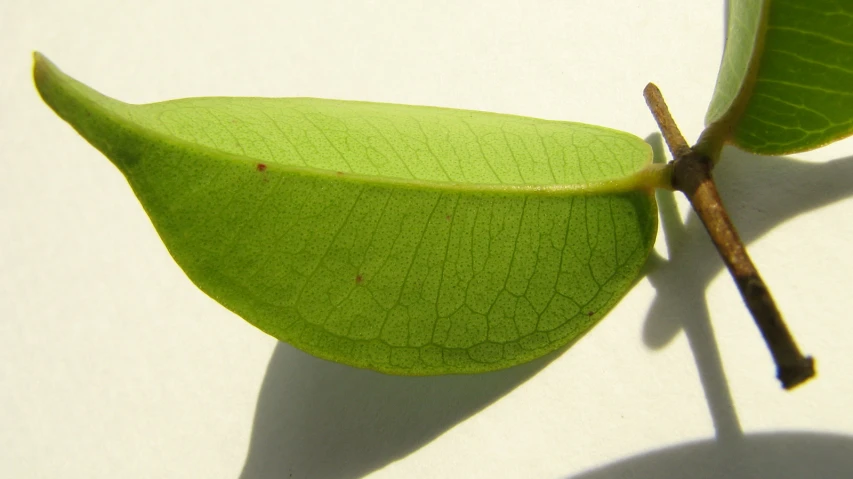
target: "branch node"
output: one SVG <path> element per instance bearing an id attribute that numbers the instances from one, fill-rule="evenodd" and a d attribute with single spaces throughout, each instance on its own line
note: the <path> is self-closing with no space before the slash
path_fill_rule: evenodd
<path id="1" fill-rule="evenodd" d="M 712 159 L 689 146 L 679 130 L 671 115 L 660 91 L 654 84 L 649 83 L 644 90 L 644 97 L 672 153 L 672 187 L 685 194 L 708 232 L 717 250 L 732 276 L 744 301 L 765 341 L 777 367 L 777 376 L 785 389 L 790 389 L 815 376 L 814 361 L 811 357 L 806 357 L 801 353 L 783 320 L 768 289 L 748 255 L 745 247 L 729 217 L 721 200 L 711 173 L 714 163 Z"/>

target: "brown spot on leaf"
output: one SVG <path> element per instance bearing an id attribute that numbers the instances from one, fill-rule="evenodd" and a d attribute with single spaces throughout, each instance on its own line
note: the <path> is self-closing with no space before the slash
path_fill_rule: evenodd
<path id="1" fill-rule="evenodd" d="M 451 221 L 452 217 L 451 215 L 446 215 L 445 217 L 447 221 Z"/>
<path id="2" fill-rule="evenodd" d="M 587 314 L 587 316 L 592 316 L 596 313 L 593 311 L 589 311 L 585 314 Z"/>
<path id="3" fill-rule="evenodd" d="M 336 174 L 338 176 L 343 176 L 344 174 L 345 173 L 341 171 L 337 171 Z"/>
<path id="4" fill-rule="evenodd" d="M 362 284 L 363 280 L 363 276 L 360 274 L 359 273 L 356 277 L 356 284 Z"/>
<path id="5" fill-rule="evenodd" d="M 262 172 L 266 171 L 267 167 L 266 165 L 262 163 L 258 163 L 256 167 L 257 171 Z"/>

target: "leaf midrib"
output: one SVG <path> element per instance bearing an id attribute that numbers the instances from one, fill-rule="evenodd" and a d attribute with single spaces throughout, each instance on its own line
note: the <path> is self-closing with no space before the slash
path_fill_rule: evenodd
<path id="1" fill-rule="evenodd" d="M 294 176 L 307 176 L 331 181 L 346 182 L 379 187 L 388 187 L 435 192 L 482 194 L 509 196 L 555 197 L 584 195 L 615 194 L 641 190 L 649 190 L 662 184 L 669 184 L 660 180 L 666 173 L 662 165 L 649 163 L 641 169 L 622 178 L 596 181 L 585 184 L 519 185 L 506 185 L 411 179 L 335 171 L 311 167 L 268 162 L 191 142 L 141 125 L 105 106 L 91 100 L 90 95 L 97 95 L 125 108 L 133 108 L 140 105 L 129 104 L 102 94 L 65 74 L 41 54 L 35 53 L 36 70 L 43 69 L 43 75 L 36 76 L 36 84 L 45 101 L 63 118 L 74 118 L 73 125 L 81 124 L 87 120 L 73 117 L 79 115 L 71 108 L 61 109 L 44 91 L 51 87 L 86 112 L 106 118 L 136 139 L 142 138 L 192 152 L 196 155 L 213 157 L 255 169 L 262 163 L 265 169 L 257 174 L 277 173 Z M 119 167 L 127 177 L 133 177 L 133 171 Z M 86 131 L 77 130 L 89 139 Z M 435 106 L 431 109 L 449 109 Z"/>

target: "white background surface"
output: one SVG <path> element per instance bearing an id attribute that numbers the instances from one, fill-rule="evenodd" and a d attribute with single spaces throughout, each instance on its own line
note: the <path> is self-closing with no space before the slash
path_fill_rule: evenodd
<path id="1" fill-rule="evenodd" d="M 679 200 L 688 227 L 672 227 L 673 263 L 660 262 L 594 330 L 566 353 L 502 372 L 470 377 L 403 378 L 386 376 L 317 360 L 261 333 L 196 290 L 173 262 L 119 172 L 40 102 L 30 80 L 31 50 L 41 50 L 67 72 L 106 94 L 135 103 L 191 96 L 308 96 L 456 107 L 600 124 L 648 137 L 657 130 L 640 94 L 647 81 L 658 83 L 688 139 L 696 139 L 713 87 L 723 43 L 723 2 L 692 0 L 609 1 L 248 1 L 154 0 L 143 2 L 91 0 L 61 1 L 4 0 L 0 5 L 0 478 L 370 478 L 841 477 L 853 472 L 853 328 L 849 322 L 853 303 L 853 141 L 794 158 L 770 159 L 729 151 L 717 172 L 724 198 L 802 348 L 817 357 L 820 378 L 791 393 L 781 392 L 767 351 L 703 232 Z M 716 333 L 719 356 L 708 331 L 708 310 Z M 661 233 L 657 251 L 668 255 Z"/>

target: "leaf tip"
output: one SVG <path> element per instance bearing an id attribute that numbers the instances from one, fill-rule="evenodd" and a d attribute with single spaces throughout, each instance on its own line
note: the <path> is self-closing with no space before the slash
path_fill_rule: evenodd
<path id="1" fill-rule="evenodd" d="M 40 52 L 36 50 L 35 49 L 32 53 L 34 65 L 38 66 L 38 64 L 43 62 L 48 61 L 45 55 Z"/>
<path id="2" fill-rule="evenodd" d="M 40 82 L 40 78 L 44 76 L 46 68 L 46 63 L 50 61 L 44 56 L 44 55 L 37 51 L 32 51 L 33 62 L 32 73 L 37 86 Z"/>
<path id="3" fill-rule="evenodd" d="M 33 51 L 33 69 L 32 74 L 35 85 L 41 97 L 47 102 L 45 95 L 52 78 L 56 76 L 58 69 L 45 55 L 37 51 Z"/>
<path id="4" fill-rule="evenodd" d="M 32 51 L 33 61 L 33 72 L 34 76 L 48 73 L 52 69 L 56 68 L 50 60 L 44 55 L 40 52 L 36 51 Z"/>

